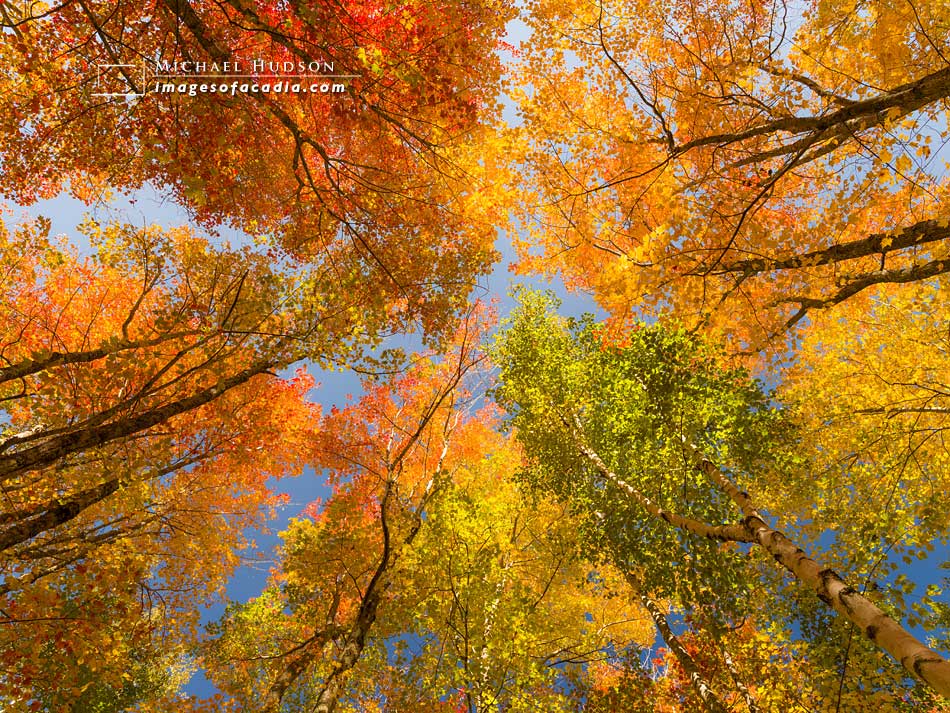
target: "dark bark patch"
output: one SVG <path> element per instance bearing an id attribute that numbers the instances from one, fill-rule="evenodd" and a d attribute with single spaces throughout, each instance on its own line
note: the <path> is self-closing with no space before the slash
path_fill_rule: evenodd
<path id="1" fill-rule="evenodd" d="M 922 671 L 922 667 L 927 664 L 933 664 L 940 663 L 944 660 L 934 657 L 928 658 L 917 658 L 913 665 L 913 671 L 922 679 L 924 679 L 924 675 Z"/>

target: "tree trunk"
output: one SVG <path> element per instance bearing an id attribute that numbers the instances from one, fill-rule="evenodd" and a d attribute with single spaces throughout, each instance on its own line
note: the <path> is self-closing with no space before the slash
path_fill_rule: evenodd
<path id="1" fill-rule="evenodd" d="M 140 432 L 176 416 L 209 403 L 228 390 L 245 382 L 271 368 L 273 364 L 269 362 L 260 362 L 193 395 L 150 410 L 138 415 L 126 417 L 114 422 L 71 433 L 62 434 L 37 445 L 0 457 L 0 482 L 9 479 L 18 473 L 47 466 L 71 454 L 99 446 Z"/>
<path id="2" fill-rule="evenodd" d="M 694 452 L 697 467 L 732 499 L 745 517 L 740 526 L 746 532 L 740 537 L 729 537 L 736 525 L 713 526 L 679 515 L 672 516 L 610 470 L 596 452 L 584 444 L 578 432 L 572 429 L 575 441 L 580 451 L 608 481 L 625 491 L 653 517 L 674 527 L 697 534 L 713 531 L 722 539 L 740 542 L 752 542 L 762 547 L 799 580 L 814 590 L 818 597 L 859 628 L 877 645 L 899 661 L 904 668 L 943 696 L 950 697 L 950 662 L 918 640 L 872 602 L 846 583 L 831 569 L 822 567 L 780 532 L 770 527 L 756 510 L 748 493 L 742 492 L 720 472 L 717 467 Z"/>
<path id="3" fill-rule="evenodd" d="M 727 713 L 728 710 L 712 689 L 693 659 L 670 628 L 666 617 L 654 600 L 644 593 L 642 588 L 634 576 L 629 573 L 625 575 L 628 582 L 635 591 L 654 622 L 664 641 L 673 653 L 689 678 L 691 685 L 708 713 Z"/>
<path id="4" fill-rule="evenodd" d="M 754 507 L 750 495 L 742 492 L 709 461 L 703 460 L 700 464 L 701 470 L 733 500 L 745 516 L 744 524 L 754 540 L 802 582 L 814 590 L 819 598 L 865 633 L 869 639 L 900 662 L 905 669 L 929 685 L 942 695 L 950 697 L 950 662 L 918 640 L 870 600 L 848 585 L 833 570 L 821 566 L 780 532 L 768 525 Z"/>

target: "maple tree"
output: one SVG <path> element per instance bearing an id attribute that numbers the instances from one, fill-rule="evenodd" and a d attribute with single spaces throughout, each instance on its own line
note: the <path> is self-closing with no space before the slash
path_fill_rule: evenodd
<path id="1" fill-rule="evenodd" d="M 647 589 L 687 606 L 697 606 L 706 591 L 716 591 L 715 604 L 720 616 L 736 619 L 751 608 L 758 574 L 752 552 L 764 551 L 836 612 L 913 674 L 944 695 L 950 690 L 950 663 L 907 631 L 868 596 L 848 584 L 829 566 L 820 564 L 768 522 L 770 517 L 757 507 L 757 492 L 782 479 L 801 479 L 810 464 L 794 452 L 789 425 L 741 369 L 725 367 L 715 352 L 691 336 L 657 327 L 640 327 L 617 344 L 589 321 L 574 324 L 557 319 L 544 297 L 527 293 L 496 350 L 503 383 L 496 392 L 501 404 L 512 411 L 512 422 L 533 466 L 528 473 L 535 486 L 582 506 L 591 523 L 590 537 L 623 569 L 633 572 Z M 756 546 L 747 554 L 744 544 Z"/>
<path id="2" fill-rule="evenodd" d="M 522 45 L 524 87 L 520 93 L 523 196 L 522 223 L 531 229 L 520 238 L 522 269 L 562 274 L 569 286 L 592 291 L 601 304 L 621 321 L 636 313 L 664 312 L 689 327 L 702 326 L 728 338 L 736 348 L 785 354 L 785 330 L 808 323 L 805 316 L 843 302 L 877 285 L 916 283 L 947 273 L 950 229 L 941 145 L 946 141 L 950 76 L 944 6 L 929 2 L 746 2 L 591 0 L 567 2 L 534 2 L 526 19 L 534 34 Z"/>
<path id="3" fill-rule="evenodd" d="M 484 150 L 496 109 L 501 64 L 494 51 L 510 11 L 502 1 L 309 3 L 236 0 L 225 3 L 183 0 L 104 2 L 93 0 L 60 2 L 2 5 L 0 44 L 0 121 L 1 193 L 24 205 L 68 187 L 74 194 L 93 201 L 101 190 L 131 190 L 150 183 L 168 191 L 206 227 L 227 222 L 251 234 L 271 238 L 299 257 L 322 265 L 328 276 L 324 291 L 360 295 L 368 332 L 420 323 L 437 331 L 464 300 L 476 276 L 486 271 L 493 257 L 494 226 L 502 221 L 490 157 Z M 195 96 L 149 92 L 155 82 L 253 83 L 278 83 L 285 63 L 295 68 L 290 75 L 332 75 L 343 79 L 292 78 L 293 83 L 344 82 L 347 91 L 199 92 Z M 121 99 L 100 96 L 114 87 L 97 84 L 103 71 L 120 89 L 144 95 Z M 175 71 L 179 65 L 203 72 Z"/>
<path id="4" fill-rule="evenodd" d="M 13 298 L 0 309 L 0 392 L 4 421 L 0 455 L 0 573 L 0 658 L 4 663 L 0 694 L 11 706 L 57 699 L 83 700 L 93 692 L 130 686 L 127 660 L 147 660 L 147 651 L 172 662 L 194 636 L 199 603 L 217 595 L 237 563 L 246 528 L 258 523 L 277 500 L 266 484 L 268 477 L 297 473 L 300 439 L 309 427 L 310 409 L 305 397 L 313 382 L 304 374 L 286 381 L 270 371 L 304 353 L 298 341 L 321 325 L 290 279 L 276 275 L 270 257 L 243 250 L 214 249 L 189 231 L 88 223 L 84 228 L 97 253 L 83 259 L 62 240 L 49 240 L 41 223 L 0 230 L 0 262 L 5 292 Z M 159 671 L 141 670 L 142 681 L 164 679 Z M 328 357 L 344 348 L 330 343 L 321 349 Z"/>
<path id="5" fill-rule="evenodd" d="M 235 616 L 236 623 L 227 629 L 221 656 L 234 647 L 267 645 L 267 653 L 241 656 L 243 662 L 232 669 L 236 682 L 220 684 L 249 705 L 266 710 L 278 710 L 295 682 L 316 664 L 323 664 L 325 681 L 313 690 L 314 704 L 327 711 L 336 705 L 348 673 L 360 662 L 402 549 L 412 544 L 422 525 L 424 508 L 435 488 L 442 483 L 449 440 L 460 416 L 452 407 L 456 386 L 477 361 L 472 358 L 477 344 L 466 323 L 460 332 L 457 357 L 448 359 L 439 367 L 427 361 L 398 381 L 372 386 L 361 402 L 342 411 L 335 409 L 321 422 L 314 451 L 320 470 L 328 469 L 337 488 L 318 519 L 296 521 L 285 535 L 290 553 L 287 574 L 289 604 L 296 604 L 297 615 L 292 622 L 279 622 L 285 605 L 278 590 L 269 591 Z M 257 632 L 242 634 L 242 621 L 257 627 L 261 620 L 280 635 L 276 643 Z M 275 669 L 264 675 L 268 686 L 261 691 L 259 666 L 268 663 Z M 326 661 L 322 651 L 332 642 L 339 642 L 337 654 Z"/>

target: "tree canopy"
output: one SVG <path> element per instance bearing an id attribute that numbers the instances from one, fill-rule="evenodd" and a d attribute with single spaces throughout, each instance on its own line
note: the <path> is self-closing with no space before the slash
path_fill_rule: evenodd
<path id="1" fill-rule="evenodd" d="M 950 137 L 950 7 L 938 0 L 658 0 L 398 0 L 208 0 L 0 2 L 0 283 L 0 708 L 50 713 L 411 712 L 950 711 L 950 548 L 950 380 L 948 141 Z M 102 219 L 98 207 L 153 194 L 184 209 L 188 225 L 173 226 L 163 215 Z M 52 235 L 46 200 L 70 195 L 93 209 L 69 235 Z M 500 256 L 523 284 L 502 295 Z M 342 396 L 343 369 L 359 375 L 356 393 Z M 561 299 L 533 287 L 548 277 Z"/>
<path id="2" fill-rule="evenodd" d="M 654 2 L 582 0 L 533 4 L 527 20 L 534 32 L 525 47 L 522 70 L 528 80 L 518 105 L 523 115 L 524 179 L 533 188 L 523 203 L 524 224 L 533 226 L 522 241 L 524 268 L 563 273 L 568 284 L 593 291 L 602 305 L 617 317 L 668 309 L 683 323 L 714 328 L 740 348 L 784 352 L 784 333 L 813 313 L 880 287 L 926 281 L 950 269 L 945 257 L 948 234 L 945 157 L 947 99 L 950 94 L 945 7 L 941 3 L 831 2 Z"/>

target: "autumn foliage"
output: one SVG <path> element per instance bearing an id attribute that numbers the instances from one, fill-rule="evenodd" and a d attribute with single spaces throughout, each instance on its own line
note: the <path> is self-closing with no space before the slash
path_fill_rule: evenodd
<path id="1" fill-rule="evenodd" d="M 950 11 L 938 0 L 531 0 L 354 0 L 74 0 L 0 3 L 0 286 L 0 709 L 57 713 L 634 712 L 949 711 L 950 569 L 950 381 L 948 153 Z M 160 227 L 161 217 L 100 219 L 102 205 L 147 196 L 173 201 L 190 225 Z M 69 235 L 51 235 L 48 200 L 70 194 L 93 209 Z M 552 277 L 567 301 L 523 285 L 497 296 L 499 251 L 525 283 Z M 359 375 L 354 394 L 342 396 L 343 370 Z M 569 318 L 586 299 L 601 315 Z"/>
<path id="2" fill-rule="evenodd" d="M 509 9 L 496 2 L 317 3 L 235 2 L 82 2 L 48 6 L 4 4 L 5 31 L 0 42 L 0 92 L 6 97 L 0 109 L 0 193 L 25 204 L 65 189 L 89 201 L 109 190 L 129 191 L 149 183 L 164 187 L 206 227 L 229 223 L 254 235 L 268 236 L 295 255 L 321 264 L 327 277 L 321 288 L 329 297 L 335 288 L 359 295 L 371 325 L 417 320 L 438 329 L 492 259 L 495 227 L 501 219 L 479 140 L 495 113 L 500 64 L 494 52 Z M 144 93 L 162 81 L 233 82 L 276 82 L 287 62 L 306 90 L 311 83 L 343 82 L 346 92 L 147 94 L 125 101 L 99 96 L 104 90 Z M 206 68 L 201 72 L 174 72 L 178 62 Z M 113 71 L 116 86 L 99 83 L 102 71 Z M 129 64 L 126 68 L 103 70 L 102 65 Z"/>
<path id="3" fill-rule="evenodd" d="M 581 2 L 537 2 L 529 19 L 533 32 L 521 70 L 532 79 L 521 100 L 524 179 L 535 189 L 524 204 L 524 222 L 533 228 L 520 239 L 524 269 L 563 274 L 567 285 L 593 291 L 601 304 L 619 319 L 666 310 L 684 325 L 708 327 L 743 349 L 755 349 L 776 356 L 785 350 L 785 330 L 803 325 L 805 317 L 879 285 L 927 280 L 950 270 L 945 257 L 950 230 L 946 208 L 946 177 L 939 147 L 946 138 L 945 104 L 950 92 L 944 9 L 937 3 L 806 3 L 802 8 L 783 2 Z"/>
<path id="4" fill-rule="evenodd" d="M 1 235 L 4 290 L 15 299 L 3 306 L 2 387 L 5 426 L 0 467 L 4 500 L 0 522 L 2 621 L 3 696 L 19 705 L 32 698 L 52 707 L 98 695 L 104 687 L 122 691 L 139 674 L 161 690 L 195 638 L 199 605 L 217 596 L 237 563 L 246 528 L 258 523 L 277 502 L 266 479 L 299 472 L 303 434 L 310 428 L 306 393 L 313 383 L 304 373 L 286 382 L 267 372 L 285 356 L 292 323 L 277 311 L 271 268 L 247 252 L 216 251 L 189 232 L 88 224 L 86 230 L 99 251 L 95 258 L 82 258 L 64 244 L 47 239 L 41 225 L 25 225 Z M 144 661 L 142 672 L 128 669 L 131 661 Z M 283 337 L 263 336 L 276 329 L 287 330 Z"/>

